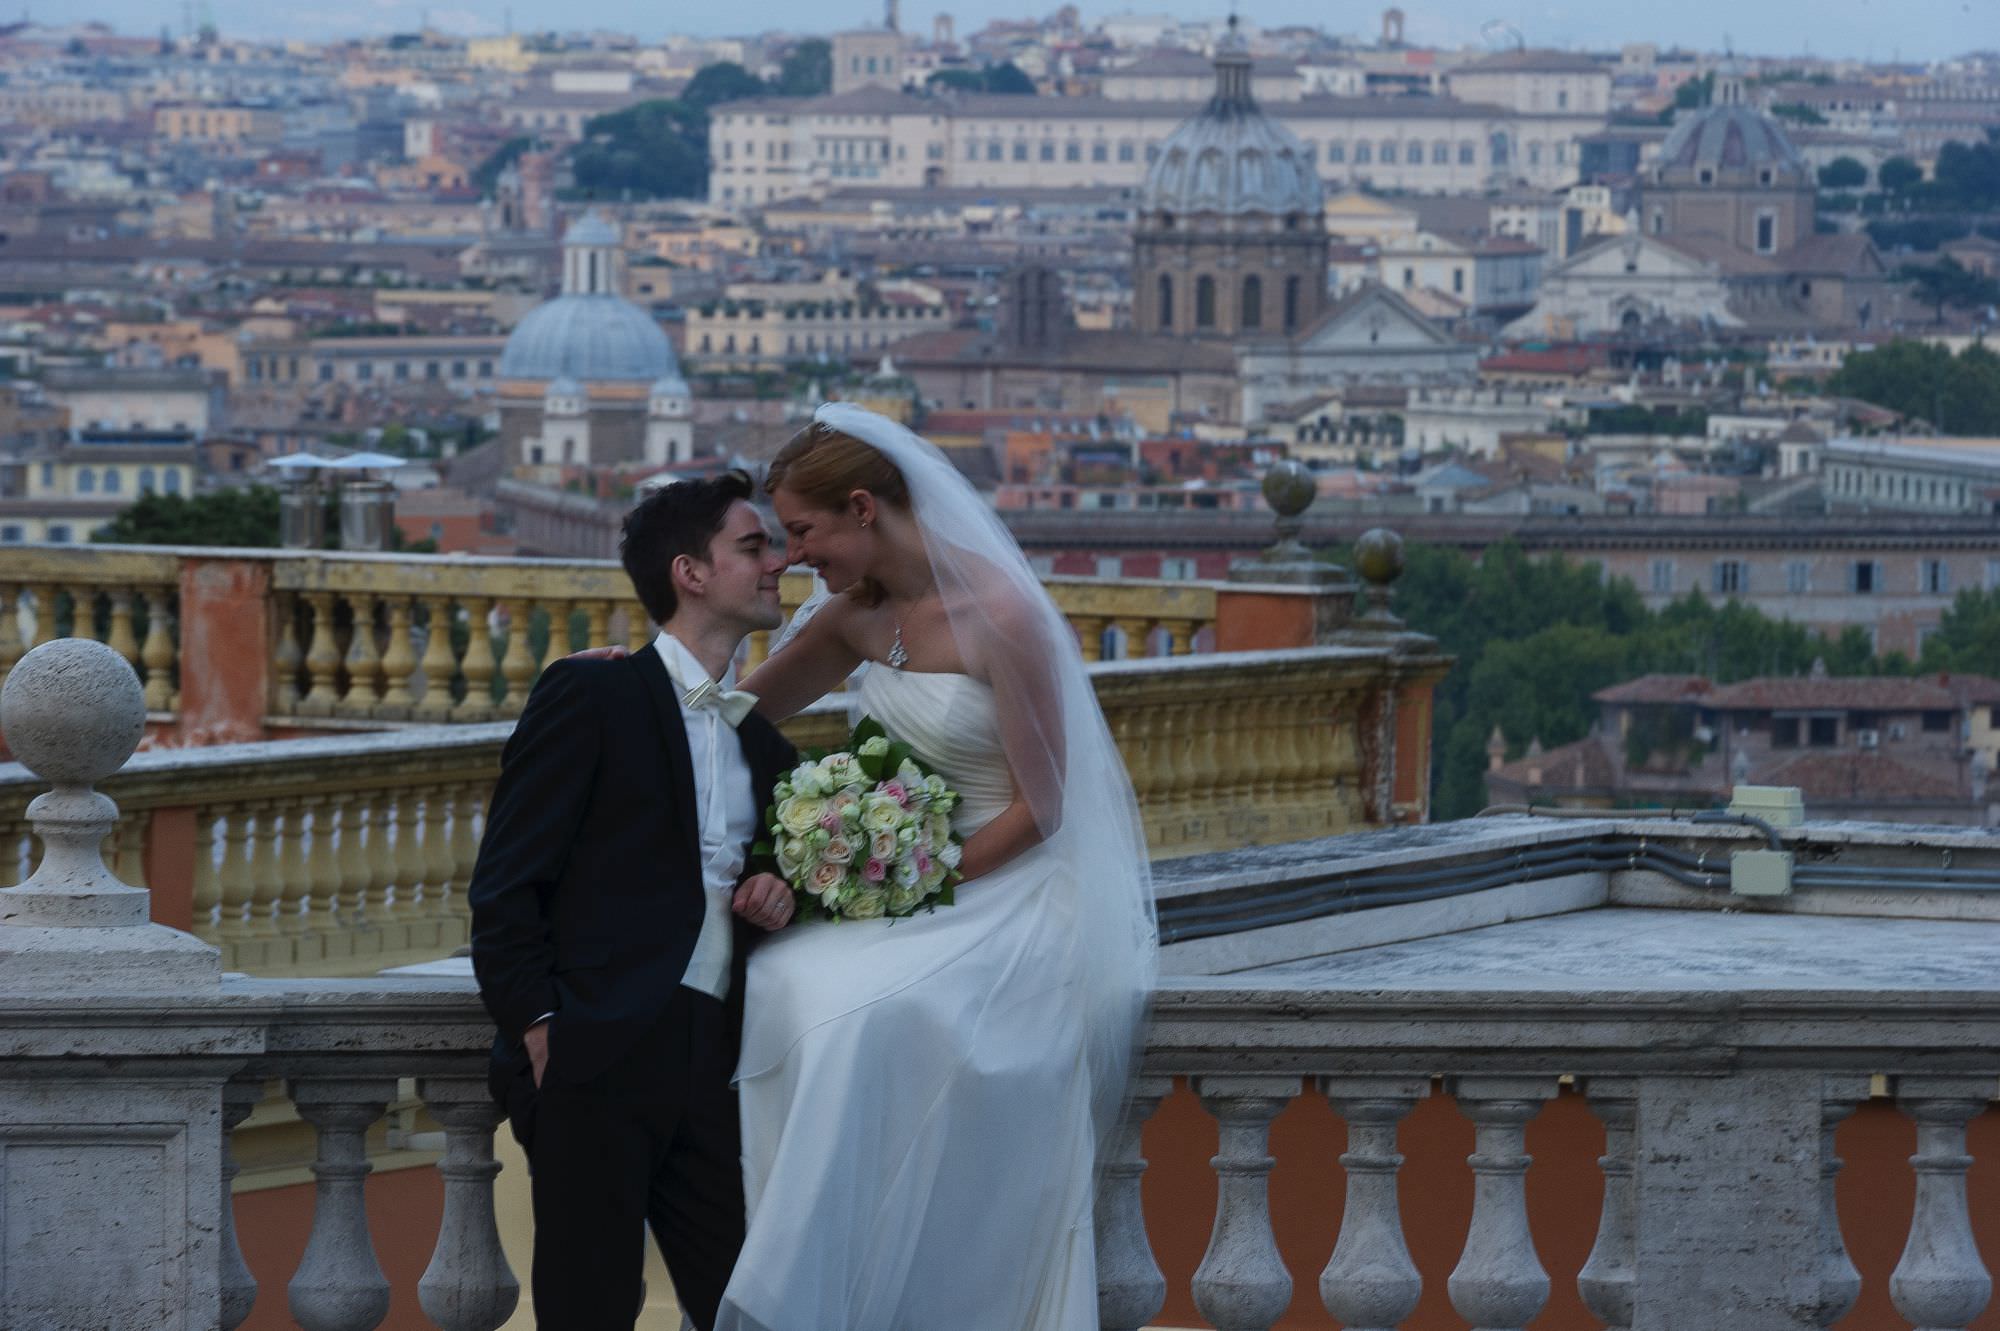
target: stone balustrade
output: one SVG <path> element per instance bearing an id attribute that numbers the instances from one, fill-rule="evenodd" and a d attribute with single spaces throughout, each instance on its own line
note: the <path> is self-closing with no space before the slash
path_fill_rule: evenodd
<path id="1" fill-rule="evenodd" d="M 119 546 L 22 546 L 9 548 L 8 580 L 0 582 L 0 680 L 25 650 L 61 635 L 89 638 L 111 645 L 139 671 L 157 730 L 177 721 L 182 740 L 203 743 L 343 725 L 372 728 L 403 723 L 475 723 L 517 716 L 544 663 L 585 645 L 646 642 L 655 632 L 617 562 Z M 1090 660 L 1187 655 L 1216 648 L 1219 622 L 1230 623 L 1231 649 L 1312 644 L 1312 614 L 1271 615 L 1258 603 L 1301 597 L 1297 589 L 1240 589 L 1216 583 L 1050 578 L 1046 584 Z M 787 573 L 781 592 L 788 613 L 810 593 L 810 577 Z M 769 635 L 757 634 L 747 644 L 748 667 L 764 659 Z M 1241 604 L 1233 617 L 1218 604 L 1233 597 Z M 183 716 L 183 676 L 189 680 L 190 710 Z"/>
<path id="2" fill-rule="evenodd" d="M 398 730 L 142 752 L 104 784 L 124 814 L 106 852 L 122 880 L 151 889 L 156 917 L 221 948 L 224 968 L 256 974 L 353 975 L 448 952 L 469 938 L 465 892 L 510 722 L 403 726 Z M 1131 772 L 1153 851 L 1163 856 L 1326 835 L 1397 820 L 1407 813 L 1377 777 L 1399 692 L 1439 670 L 1437 661 L 1357 648 L 1328 647 L 1093 664 L 1091 671 L 1111 728 Z M 23 769 L 0 765 L 0 888 L 20 881 L 35 865 L 26 804 L 41 786 Z M 833 746 L 845 735 L 846 705 L 836 698 L 817 705 L 783 727 L 800 748 Z M 1411 792 L 1422 790 L 1421 768 L 1402 774 Z"/>

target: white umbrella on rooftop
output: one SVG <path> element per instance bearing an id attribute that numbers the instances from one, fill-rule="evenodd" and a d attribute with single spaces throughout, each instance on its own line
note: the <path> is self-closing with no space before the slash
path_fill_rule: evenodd
<path id="1" fill-rule="evenodd" d="M 407 465 L 409 459 L 378 452 L 359 452 L 332 461 L 325 465 L 340 469 L 380 469 L 400 467 Z"/>

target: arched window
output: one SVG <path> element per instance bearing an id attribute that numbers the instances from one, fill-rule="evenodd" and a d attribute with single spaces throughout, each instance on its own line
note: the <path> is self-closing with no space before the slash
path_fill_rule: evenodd
<path id="1" fill-rule="evenodd" d="M 77 489 L 79 493 L 90 494 L 96 492 L 96 474 L 94 468 L 84 467 L 79 470 L 77 476 Z"/>
<path id="2" fill-rule="evenodd" d="M 121 476 L 116 467 L 107 467 L 103 475 L 103 492 L 108 493 L 120 493 Z"/>
<path id="3" fill-rule="evenodd" d="M 164 470 L 164 492 L 168 494 L 180 494 L 182 486 L 180 468 L 171 467 Z"/>
<path id="4" fill-rule="evenodd" d="M 1244 278 L 1242 286 L 1241 309 L 1241 327 L 1247 329 L 1261 328 L 1261 279 L 1255 275 L 1249 275 Z"/>
<path id="5" fill-rule="evenodd" d="M 1159 322 L 1161 327 L 1170 328 L 1174 326 L 1173 283 L 1171 275 L 1161 274 L 1158 280 L 1159 308 Z"/>
<path id="6" fill-rule="evenodd" d="M 138 486 L 141 493 L 151 493 L 156 487 L 156 481 L 154 469 L 150 467 L 144 467 L 140 469 L 138 480 Z"/>
<path id="7" fill-rule="evenodd" d="M 1297 327 L 1299 319 L 1301 287 L 1300 278 L 1296 276 L 1287 277 L 1284 293 L 1284 327 L 1286 331 L 1292 331 Z"/>
<path id="8" fill-rule="evenodd" d="M 1195 297 L 1195 324 L 1197 328 L 1212 328 L 1215 323 L 1215 282 L 1212 276 L 1204 274 L 1197 278 Z"/>

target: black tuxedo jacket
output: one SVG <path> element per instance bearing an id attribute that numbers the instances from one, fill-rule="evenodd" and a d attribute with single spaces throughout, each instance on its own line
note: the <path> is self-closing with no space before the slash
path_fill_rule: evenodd
<path id="1" fill-rule="evenodd" d="M 695 781 L 677 692 L 658 653 L 649 647 L 619 660 L 557 660 L 543 671 L 507 744 L 468 893 L 472 916 L 472 959 L 482 999 L 498 1027 L 496 1076 L 525 1058 L 520 1039 L 528 1026 L 551 1011 L 550 1064 L 567 1081 L 585 1081 L 612 1067 L 654 1024 L 679 986 L 704 920 L 704 906 Z M 753 801 L 760 820 L 774 783 L 797 758 L 792 747 L 769 723 L 752 713 L 736 730 L 753 782 Z M 736 919 L 729 1025 L 738 1029 L 747 953 L 759 931 Z"/>

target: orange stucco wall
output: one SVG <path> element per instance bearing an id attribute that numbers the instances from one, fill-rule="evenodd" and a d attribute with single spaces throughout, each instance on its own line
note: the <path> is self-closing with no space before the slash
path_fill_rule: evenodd
<path id="1" fill-rule="evenodd" d="M 1217 616 L 1214 628 L 1214 650 L 1221 652 L 1303 647 L 1315 644 L 1316 601 L 1312 596 L 1245 592 L 1233 589 L 1217 598 Z"/>

